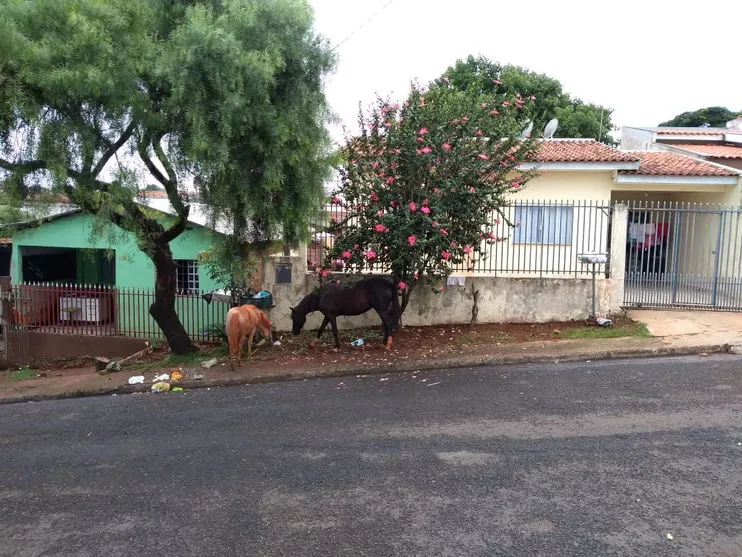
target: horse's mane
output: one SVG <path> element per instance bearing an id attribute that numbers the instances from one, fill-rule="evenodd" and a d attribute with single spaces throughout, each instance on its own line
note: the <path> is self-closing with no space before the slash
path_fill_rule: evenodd
<path id="1" fill-rule="evenodd" d="M 311 292 L 304 297 L 300 301 L 294 309 L 300 311 L 305 315 L 317 309 L 321 291 L 318 289 Z"/>

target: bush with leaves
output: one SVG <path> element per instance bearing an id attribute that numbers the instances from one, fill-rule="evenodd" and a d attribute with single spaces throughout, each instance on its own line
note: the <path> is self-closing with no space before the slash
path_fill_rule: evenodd
<path id="1" fill-rule="evenodd" d="M 346 271 L 389 271 L 402 292 L 402 312 L 406 308 L 411 293 L 420 279 L 426 277 L 434 291 L 441 291 L 453 267 L 463 264 L 471 268 L 478 254 L 481 258 L 487 243 L 503 241 L 490 230 L 492 212 L 506 205 L 506 196 L 521 189 L 532 173 L 518 171 L 519 164 L 531 155 L 535 147 L 532 140 L 518 138 L 525 121 L 523 111 L 534 100 L 517 95 L 470 95 L 454 88 L 438 87 L 426 92 L 413 87 L 406 102 L 400 106 L 380 99 L 368 115 L 360 114 L 360 135 L 347 139 L 344 151 L 347 160 L 341 170 L 341 185 L 332 201 L 345 207 L 343 219 L 329 224 L 328 231 L 337 236 L 333 248 L 328 251 L 320 277 L 326 279 L 334 261 L 343 260 Z"/>

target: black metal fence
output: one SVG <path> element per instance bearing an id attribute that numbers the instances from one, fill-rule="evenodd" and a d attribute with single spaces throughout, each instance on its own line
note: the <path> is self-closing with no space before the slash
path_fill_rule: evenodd
<path id="1" fill-rule="evenodd" d="M 529 200 L 516 202 L 491 213 L 489 231 L 496 240 L 484 240 L 480 246 L 480 251 L 453 269 L 454 274 L 493 276 L 589 276 L 591 271 L 590 266 L 579 262 L 577 256 L 582 253 L 608 253 L 611 216 L 611 207 L 608 201 L 561 201 Z M 347 213 L 341 204 L 328 204 L 326 211 L 326 220 L 316 226 L 314 240 L 308 247 L 308 269 L 313 272 L 323 262 L 326 251 L 332 247 L 335 237 L 325 229 L 332 219 L 340 223 Z M 342 262 L 337 262 L 336 271 L 342 270 Z M 382 269 L 370 269 L 376 273 Z"/>

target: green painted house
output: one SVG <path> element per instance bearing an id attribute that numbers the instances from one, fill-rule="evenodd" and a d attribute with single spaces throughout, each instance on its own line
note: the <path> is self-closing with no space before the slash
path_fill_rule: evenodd
<path id="1" fill-rule="evenodd" d="M 154 295 L 155 271 L 153 263 L 137 246 L 134 235 L 108 222 L 101 222 L 91 215 L 72 209 L 21 226 L 13 233 L 10 273 L 12 283 L 23 292 L 17 296 L 16 307 L 25 323 L 38 328 L 62 327 L 62 332 L 76 332 L 79 327 L 89 327 L 94 334 L 114 334 L 161 339 L 161 333 L 147 312 Z M 178 267 L 176 308 L 182 321 L 191 335 L 201 335 L 205 327 L 221 322 L 228 307 L 221 303 L 206 304 L 201 297 L 202 293 L 224 287 L 212 281 L 198 256 L 219 240 L 221 234 L 208 226 L 190 221 L 188 227 L 170 245 Z M 163 221 L 174 219 L 167 212 L 148 208 L 160 214 Z"/>

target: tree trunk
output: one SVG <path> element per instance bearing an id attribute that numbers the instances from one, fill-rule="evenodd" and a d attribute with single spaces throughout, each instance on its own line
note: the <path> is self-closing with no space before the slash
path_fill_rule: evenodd
<path id="1" fill-rule="evenodd" d="M 176 276 L 176 266 L 168 242 L 158 242 L 153 246 L 152 258 L 155 265 L 156 274 L 155 299 L 148 311 L 160 328 L 165 336 L 169 346 L 174 354 L 185 354 L 196 350 L 190 339 L 175 310 L 176 289 L 177 285 Z"/>

